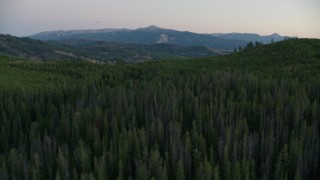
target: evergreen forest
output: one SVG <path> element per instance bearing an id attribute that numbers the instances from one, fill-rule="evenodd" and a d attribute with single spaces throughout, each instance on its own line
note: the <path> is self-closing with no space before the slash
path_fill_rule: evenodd
<path id="1" fill-rule="evenodd" d="M 320 40 L 310 39 L 292 39 L 266 45 L 256 44 L 230 55 L 188 60 L 174 59 L 159 61 L 150 61 L 133 64 L 118 63 L 112 64 L 96 64 L 91 62 L 75 60 L 38 62 L 7 56 L 0 56 L 0 179 L 49 179 L 95 179 L 99 180 L 112 179 L 131 179 L 144 180 L 158 179 L 196 180 L 281 179 L 306 179 L 315 180 L 320 178 Z"/>

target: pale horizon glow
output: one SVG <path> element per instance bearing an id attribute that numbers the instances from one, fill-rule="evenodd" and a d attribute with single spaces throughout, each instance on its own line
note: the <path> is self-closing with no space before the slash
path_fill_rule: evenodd
<path id="1" fill-rule="evenodd" d="M 222 1 L 214 0 L 164 0 L 160 1 L 150 0 L 140 0 L 136 1 L 130 0 L 57 0 L 53 1 L 47 0 L 0 0 L 0 33 L 18 36 L 27 36 L 44 31 L 63 30 L 86 29 L 123 28 L 134 29 L 151 25 L 159 26 L 164 28 L 201 33 L 227 33 L 231 32 L 250 33 L 256 33 L 262 35 L 269 35 L 275 33 L 282 35 L 295 36 L 303 38 L 320 38 L 320 0 L 271 0 L 267 1 L 257 0 L 226 0 Z"/>

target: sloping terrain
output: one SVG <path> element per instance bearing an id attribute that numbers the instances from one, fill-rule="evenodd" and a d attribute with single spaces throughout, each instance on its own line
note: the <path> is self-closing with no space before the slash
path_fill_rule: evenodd
<path id="1" fill-rule="evenodd" d="M 66 39 L 68 40 L 54 41 L 47 42 L 52 45 L 58 49 L 65 51 L 72 51 L 79 55 L 84 56 L 90 57 L 102 61 L 113 61 L 122 60 L 126 62 L 132 62 L 152 60 L 159 60 L 171 58 L 197 58 L 206 57 L 225 54 L 230 52 L 225 51 L 213 50 L 209 48 L 201 46 L 185 46 L 170 44 L 142 44 L 128 43 L 110 42 L 90 40 L 78 39 Z M 60 46 L 65 45 L 67 46 Z"/>
<path id="2" fill-rule="evenodd" d="M 20 38 L 8 35 L 4 35 L 0 34 L 0 54 L 3 55 L 7 55 L 15 57 L 28 59 L 37 60 L 57 60 L 66 59 L 69 57 L 55 53 L 55 49 L 53 48 L 49 45 L 48 44 L 38 40 L 34 40 L 29 38 Z"/>
<path id="3" fill-rule="evenodd" d="M 134 64 L 99 65 L 82 61 L 62 61 L 43 63 L 31 61 L 23 61 L 0 56 L 0 179 L 102 179 L 267 179 L 319 179 L 320 155 L 320 93 L 320 40 L 300 39 L 253 47 L 231 55 L 189 60 L 152 61 Z"/>
<path id="4" fill-rule="evenodd" d="M 79 59 L 97 62 L 115 62 L 119 61 L 132 62 L 136 62 L 154 60 L 159 60 L 171 58 L 198 58 L 226 54 L 228 51 L 221 51 L 210 48 L 199 46 L 185 46 L 169 44 L 144 44 L 122 43 L 100 41 L 79 39 L 71 39 L 56 41 L 48 41 L 44 42 L 28 38 L 20 38 L 8 35 L 0 35 L 0 54 L 4 55 L 8 55 L 21 58 L 46 61 L 47 60 Z"/>

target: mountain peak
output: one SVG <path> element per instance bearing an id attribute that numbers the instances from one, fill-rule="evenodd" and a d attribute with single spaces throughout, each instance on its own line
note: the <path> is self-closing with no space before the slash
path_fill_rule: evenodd
<path id="1" fill-rule="evenodd" d="M 138 29 L 149 30 L 161 30 L 165 29 L 154 25 L 150 25 L 150 26 L 144 28 L 140 28 Z"/>
<path id="2" fill-rule="evenodd" d="M 281 37 L 278 33 L 274 33 L 270 36 L 277 37 Z"/>

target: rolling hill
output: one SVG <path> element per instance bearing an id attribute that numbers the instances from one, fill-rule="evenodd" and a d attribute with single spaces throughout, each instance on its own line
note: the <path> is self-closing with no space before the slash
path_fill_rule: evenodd
<path id="1" fill-rule="evenodd" d="M 172 58 L 198 58 L 225 54 L 229 52 L 201 46 L 185 46 L 170 44 L 145 44 L 125 43 L 78 39 L 66 39 L 58 41 L 48 41 L 44 42 L 28 38 L 20 38 L 8 35 L 0 35 L 0 54 L 5 55 L 9 55 L 21 58 L 37 60 L 52 60 L 75 59 L 80 59 L 95 62 L 114 62 L 119 61 L 130 62 L 134 62 L 165 59 Z"/>
<path id="2" fill-rule="evenodd" d="M 52 47 L 48 44 L 39 40 L 35 40 L 28 38 L 23 37 L 21 38 L 16 37 L 8 35 L 4 35 L 0 34 L 0 54 L 3 55 L 7 55 L 20 58 L 36 60 L 56 60 L 69 59 L 69 57 L 56 53 L 54 48 Z"/>

